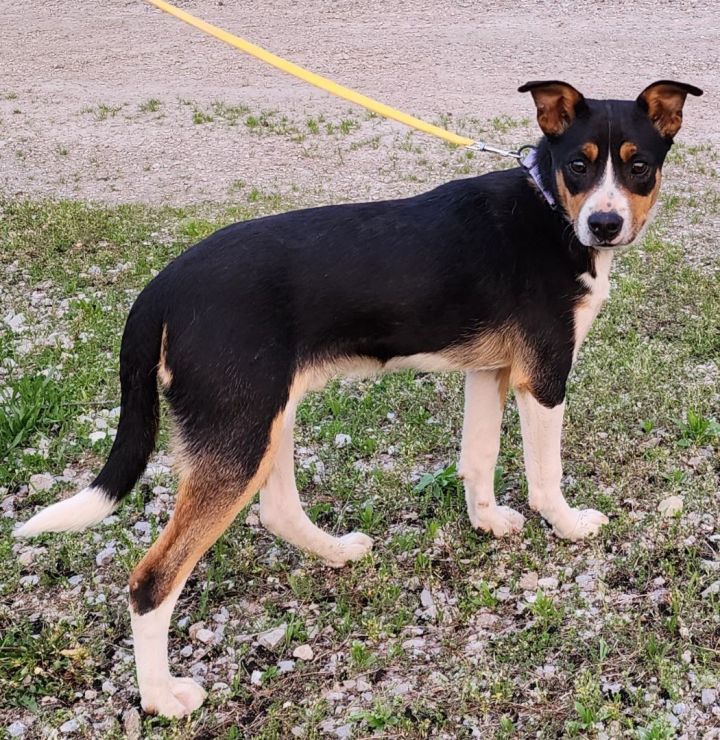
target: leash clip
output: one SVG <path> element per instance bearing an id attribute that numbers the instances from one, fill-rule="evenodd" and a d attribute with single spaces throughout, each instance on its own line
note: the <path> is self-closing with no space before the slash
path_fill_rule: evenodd
<path id="1" fill-rule="evenodd" d="M 522 149 L 517 151 L 509 150 L 494 146 L 483 141 L 478 140 L 468 147 L 471 150 L 481 152 L 487 152 L 500 155 L 501 156 L 508 156 L 516 159 L 520 159 Z"/>

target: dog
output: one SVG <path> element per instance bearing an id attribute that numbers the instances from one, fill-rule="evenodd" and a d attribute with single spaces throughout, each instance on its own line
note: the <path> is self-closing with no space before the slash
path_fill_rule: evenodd
<path id="1" fill-rule="evenodd" d="M 166 648 L 171 614 L 185 581 L 199 559 L 260 489 L 260 519 L 271 532 L 336 567 L 365 556 L 373 544 L 368 536 L 355 532 L 336 538 L 316 527 L 302 509 L 293 470 L 293 429 L 296 409 L 303 396 L 337 374 L 359 375 L 405 369 L 466 372 L 465 409 L 459 465 L 471 526 L 499 537 L 521 531 L 523 515 L 495 501 L 493 482 L 506 394 L 512 387 L 519 409 L 531 509 L 540 513 L 559 537 L 577 541 L 595 534 L 609 520 L 598 510 L 571 508 L 561 493 L 561 435 L 567 380 L 580 346 L 609 292 L 609 274 L 614 253 L 637 239 L 646 228 L 658 196 L 663 162 L 681 125 L 685 97 L 703 93 L 692 85 L 665 80 L 652 83 L 633 101 L 587 99 L 565 81 L 533 81 L 518 89 L 532 94 L 542 135 L 530 165 L 455 181 L 408 199 L 312 208 L 239 223 L 221 229 L 173 260 L 140 294 L 128 315 L 120 353 L 121 411 L 117 435 L 105 466 L 88 488 L 39 512 L 15 532 L 21 538 L 51 531 L 80 530 L 107 517 L 138 481 L 154 448 L 159 419 L 159 385 L 174 417 L 178 490 L 174 515 L 129 578 L 130 611 L 141 704 L 145 711 L 171 717 L 185 716 L 202 705 L 206 692 L 192 679 L 171 676 Z"/>

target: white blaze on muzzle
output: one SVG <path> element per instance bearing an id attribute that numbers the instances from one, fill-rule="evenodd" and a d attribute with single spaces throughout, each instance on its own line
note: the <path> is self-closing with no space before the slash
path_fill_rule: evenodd
<path id="1" fill-rule="evenodd" d="M 619 186 L 616 180 L 611 158 L 609 154 L 601 181 L 586 199 L 581 209 L 577 220 L 576 229 L 580 241 L 587 246 L 603 245 L 612 246 L 627 244 L 633 239 L 635 227 L 632 221 L 632 213 L 627 195 L 624 189 Z M 603 232 L 603 224 L 609 222 L 617 222 L 614 215 L 622 219 L 622 225 L 616 233 L 607 234 Z"/>

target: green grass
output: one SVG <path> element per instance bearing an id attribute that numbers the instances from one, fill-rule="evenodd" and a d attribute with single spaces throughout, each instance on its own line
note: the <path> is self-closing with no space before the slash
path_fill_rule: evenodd
<path id="1" fill-rule="evenodd" d="M 295 726 L 307 737 L 323 737 L 329 720 L 351 725 L 355 736 L 470 737 L 473 727 L 484 737 L 589 737 L 604 729 L 611 737 L 670 738 L 669 706 L 684 701 L 707 730 L 715 720 L 699 703 L 699 691 L 718 684 L 719 596 L 705 592 L 718 575 L 706 564 L 717 559 L 719 410 L 720 306 L 716 272 L 688 264 L 685 245 L 667 226 L 679 213 L 674 197 L 643 245 L 617 258 L 611 299 L 583 348 L 571 381 L 564 441 L 565 491 L 571 501 L 605 510 L 612 519 L 596 541 L 578 545 L 558 541 L 527 507 L 519 427 L 514 404 L 509 403 L 495 483 L 498 499 L 521 510 L 528 519 L 522 537 L 500 542 L 471 530 L 456 469 L 462 414 L 462 378 L 409 372 L 352 382 L 339 380 L 307 398 L 298 411 L 298 481 L 309 517 L 334 534 L 361 528 L 376 539 L 371 556 L 340 571 L 330 570 L 240 517 L 191 576 L 171 628 L 171 663 L 181 676 L 199 659 L 227 689 L 213 691 L 207 704 L 186 723 L 143 718 L 144 733 L 160 737 L 288 737 Z M 89 432 L 115 422 L 108 413 L 118 405 L 117 356 L 124 317 L 141 287 L 175 255 L 224 224 L 304 204 L 236 180 L 234 205 L 193 208 L 106 207 L 67 201 L 0 201 L 0 246 L 4 265 L 16 265 L 0 298 L 0 317 L 21 312 L 29 329 L 17 335 L 0 322 L 0 501 L 11 496 L 17 521 L 77 486 L 70 478 L 50 490 L 29 494 L 24 489 L 31 474 L 96 471 L 110 446 L 110 437 L 91 443 Z M 153 538 L 167 520 L 167 506 L 144 510 L 175 484 L 171 475 L 145 477 L 111 523 L 84 533 L 41 536 L 32 562 L 24 565 L 9 534 L 15 520 L 0 518 L 0 728 L 18 717 L 35 717 L 34 729 L 57 726 L 74 716 L 104 716 L 109 724 L 99 735 L 120 738 L 122 710 L 137 701 L 129 656 L 125 585 L 128 571 L 148 547 L 133 525 L 147 520 Z M 181 618 L 212 624 L 223 607 L 228 610 L 223 642 L 204 648 L 191 641 Z M 245 110 L 213 107 L 210 116 L 248 127 L 269 128 Z M 255 645 L 253 634 L 287 623 L 286 639 L 272 652 Z M 316 657 L 282 674 L 277 663 L 308 642 Z M 669 495 L 682 495 L 685 510 L 673 519 L 662 519 L 656 505 Z M 557 579 L 526 595 L 518 583 L 530 572 Z M 112 539 L 118 552 L 108 564 L 97 567 L 94 556 Z M 301 135 L 327 135 L 326 121 L 314 118 Z M 276 115 L 264 119 L 271 126 L 295 126 Z M 339 704 L 327 696 L 340 687 L 348 698 Z M 119 690 L 111 696 L 101 690 L 106 678 Z M 457 151 L 448 168 L 470 161 Z M 189 644 L 198 654 L 186 659 L 178 651 Z M 350 444 L 335 447 L 336 435 L 349 434 Z M 163 424 L 159 447 L 167 448 L 167 423 Z M 249 682 L 254 670 L 262 675 L 260 687 Z M 397 148 L 414 157 L 411 142 Z M 393 693 L 402 681 L 410 690 Z"/>

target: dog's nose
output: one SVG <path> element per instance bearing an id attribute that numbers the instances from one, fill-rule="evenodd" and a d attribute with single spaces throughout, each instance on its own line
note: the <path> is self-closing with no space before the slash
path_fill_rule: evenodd
<path id="1" fill-rule="evenodd" d="M 617 213 L 613 211 L 599 211 L 590 215 L 588 219 L 588 227 L 596 238 L 602 242 L 611 242 L 620 232 L 623 225 L 623 218 Z"/>

